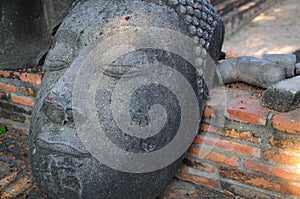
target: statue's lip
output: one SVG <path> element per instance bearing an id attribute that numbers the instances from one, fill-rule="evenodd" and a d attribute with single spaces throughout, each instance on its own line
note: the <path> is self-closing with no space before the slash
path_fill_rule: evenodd
<path id="1" fill-rule="evenodd" d="M 49 125 L 51 126 L 45 127 L 43 128 L 38 136 L 36 141 L 36 145 L 41 148 L 43 148 L 49 150 L 67 154 L 75 156 L 91 156 L 89 152 L 86 150 L 77 134 L 75 130 L 67 127 L 68 128 L 60 128 L 58 132 L 57 133 L 53 133 L 53 126 Z"/>

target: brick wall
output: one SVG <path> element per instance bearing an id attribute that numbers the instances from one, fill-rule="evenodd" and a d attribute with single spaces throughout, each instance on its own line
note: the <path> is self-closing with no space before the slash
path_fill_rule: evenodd
<path id="1" fill-rule="evenodd" d="M 28 131 L 28 126 L 30 122 L 30 117 L 34 104 L 34 97 L 36 96 L 39 86 L 41 83 L 41 76 L 38 72 L 28 71 L 7 71 L 0 70 L 0 124 L 6 125 L 10 129 L 20 130 L 26 132 Z"/>
<path id="2" fill-rule="evenodd" d="M 260 98 L 262 90 L 241 84 L 234 84 L 226 87 L 226 95 L 227 101 L 225 110 L 218 105 L 217 99 L 210 101 L 207 105 L 199 133 L 192 144 L 177 176 L 180 181 L 175 181 L 174 183 L 190 182 L 192 187 L 197 187 L 197 185 L 202 185 L 232 197 L 237 196 L 247 198 L 300 198 L 300 108 L 287 113 L 281 113 L 262 107 Z M 166 198 L 171 195 L 176 195 L 176 198 L 196 198 L 195 193 L 191 192 L 178 191 L 178 189 L 171 188 L 168 192 Z M 224 117 L 225 121 L 224 126 L 213 126 L 211 120 L 217 117 Z M 214 92 L 219 92 L 217 88 Z"/>

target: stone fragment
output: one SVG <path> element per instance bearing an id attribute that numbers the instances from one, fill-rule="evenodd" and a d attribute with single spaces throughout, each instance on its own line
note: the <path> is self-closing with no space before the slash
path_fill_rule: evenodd
<path id="1" fill-rule="evenodd" d="M 295 76 L 300 75 L 300 63 L 297 63 L 295 67 Z"/>
<path id="2" fill-rule="evenodd" d="M 299 49 L 294 52 L 292 53 L 296 55 L 296 63 L 300 63 L 300 49 Z"/>
<path id="3" fill-rule="evenodd" d="M 300 76 L 296 76 L 296 77 L 281 81 L 271 87 L 271 88 L 267 89 L 263 95 L 262 102 L 263 100 L 263 105 L 271 109 L 282 112 L 286 112 L 294 109 L 300 106 Z"/>
<path id="4" fill-rule="evenodd" d="M 0 69 L 12 70 L 37 66 L 39 62 L 43 61 L 43 57 L 47 52 L 52 42 L 51 37 L 52 30 L 55 33 L 56 28 L 68 13 L 69 9 L 74 1 L 75 0 L 51 0 L 47 1 L 35 0 L 22 1 L 16 0 L 11 0 L 7 1 L 1 1 L 0 5 L 1 9 L 0 14 L 1 21 L 0 26 Z"/>
<path id="5" fill-rule="evenodd" d="M 292 54 L 266 54 L 262 56 L 262 59 L 267 60 L 274 63 L 278 64 L 280 66 L 285 68 L 285 69 L 286 75 L 285 73 L 286 78 L 289 78 L 294 76 L 295 67 L 296 61 L 296 55 Z"/>
<path id="6" fill-rule="evenodd" d="M 281 67 L 278 65 L 272 62 L 248 56 L 241 56 L 243 57 L 232 58 L 220 61 L 217 66 L 218 69 L 222 77 L 225 84 L 238 82 L 242 82 L 256 86 L 260 87 L 267 88 L 276 83 L 284 79 L 285 79 L 285 68 Z"/>

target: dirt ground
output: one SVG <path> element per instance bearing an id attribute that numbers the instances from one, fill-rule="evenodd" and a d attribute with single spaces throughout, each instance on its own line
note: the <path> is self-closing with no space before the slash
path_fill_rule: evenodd
<path id="1" fill-rule="evenodd" d="M 272 54 L 291 53 L 296 50 L 300 49 L 300 0 L 281 0 L 277 5 L 265 11 L 255 18 L 249 23 L 235 31 L 229 35 L 225 35 L 225 41 L 223 47 L 223 51 L 232 50 L 238 52 L 242 55 L 246 55 L 258 57 L 260 58 L 263 54 Z"/>

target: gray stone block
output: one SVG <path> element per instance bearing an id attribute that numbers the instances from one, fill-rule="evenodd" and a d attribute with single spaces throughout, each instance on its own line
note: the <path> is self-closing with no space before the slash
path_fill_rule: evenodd
<path id="1" fill-rule="evenodd" d="M 286 71 L 285 70 L 286 74 L 285 75 L 287 78 L 294 77 L 294 74 L 296 62 L 296 55 L 294 54 L 266 54 L 262 56 L 262 59 L 267 60 L 271 62 L 275 63 L 282 67 L 284 67 Z"/>
<path id="2" fill-rule="evenodd" d="M 297 63 L 295 67 L 295 76 L 300 75 L 300 63 Z"/>
<path id="3" fill-rule="evenodd" d="M 285 79 L 285 69 L 274 63 L 269 61 L 247 56 L 239 57 L 220 61 L 217 66 L 219 70 L 225 84 L 238 82 L 242 82 L 256 86 L 260 87 L 267 88 L 276 83 L 284 79 Z"/>
<path id="4" fill-rule="evenodd" d="M 299 49 L 294 52 L 292 53 L 296 55 L 296 62 L 299 63 L 300 63 L 300 49 Z"/>
<path id="5" fill-rule="evenodd" d="M 263 105 L 271 109 L 282 112 L 286 112 L 294 109 L 300 106 L 300 76 L 296 76 L 296 77 L 284 80 L 272 86 L 271 88 L 267 89 L 263 95 L 262 102 L 263 100 Z"/>

